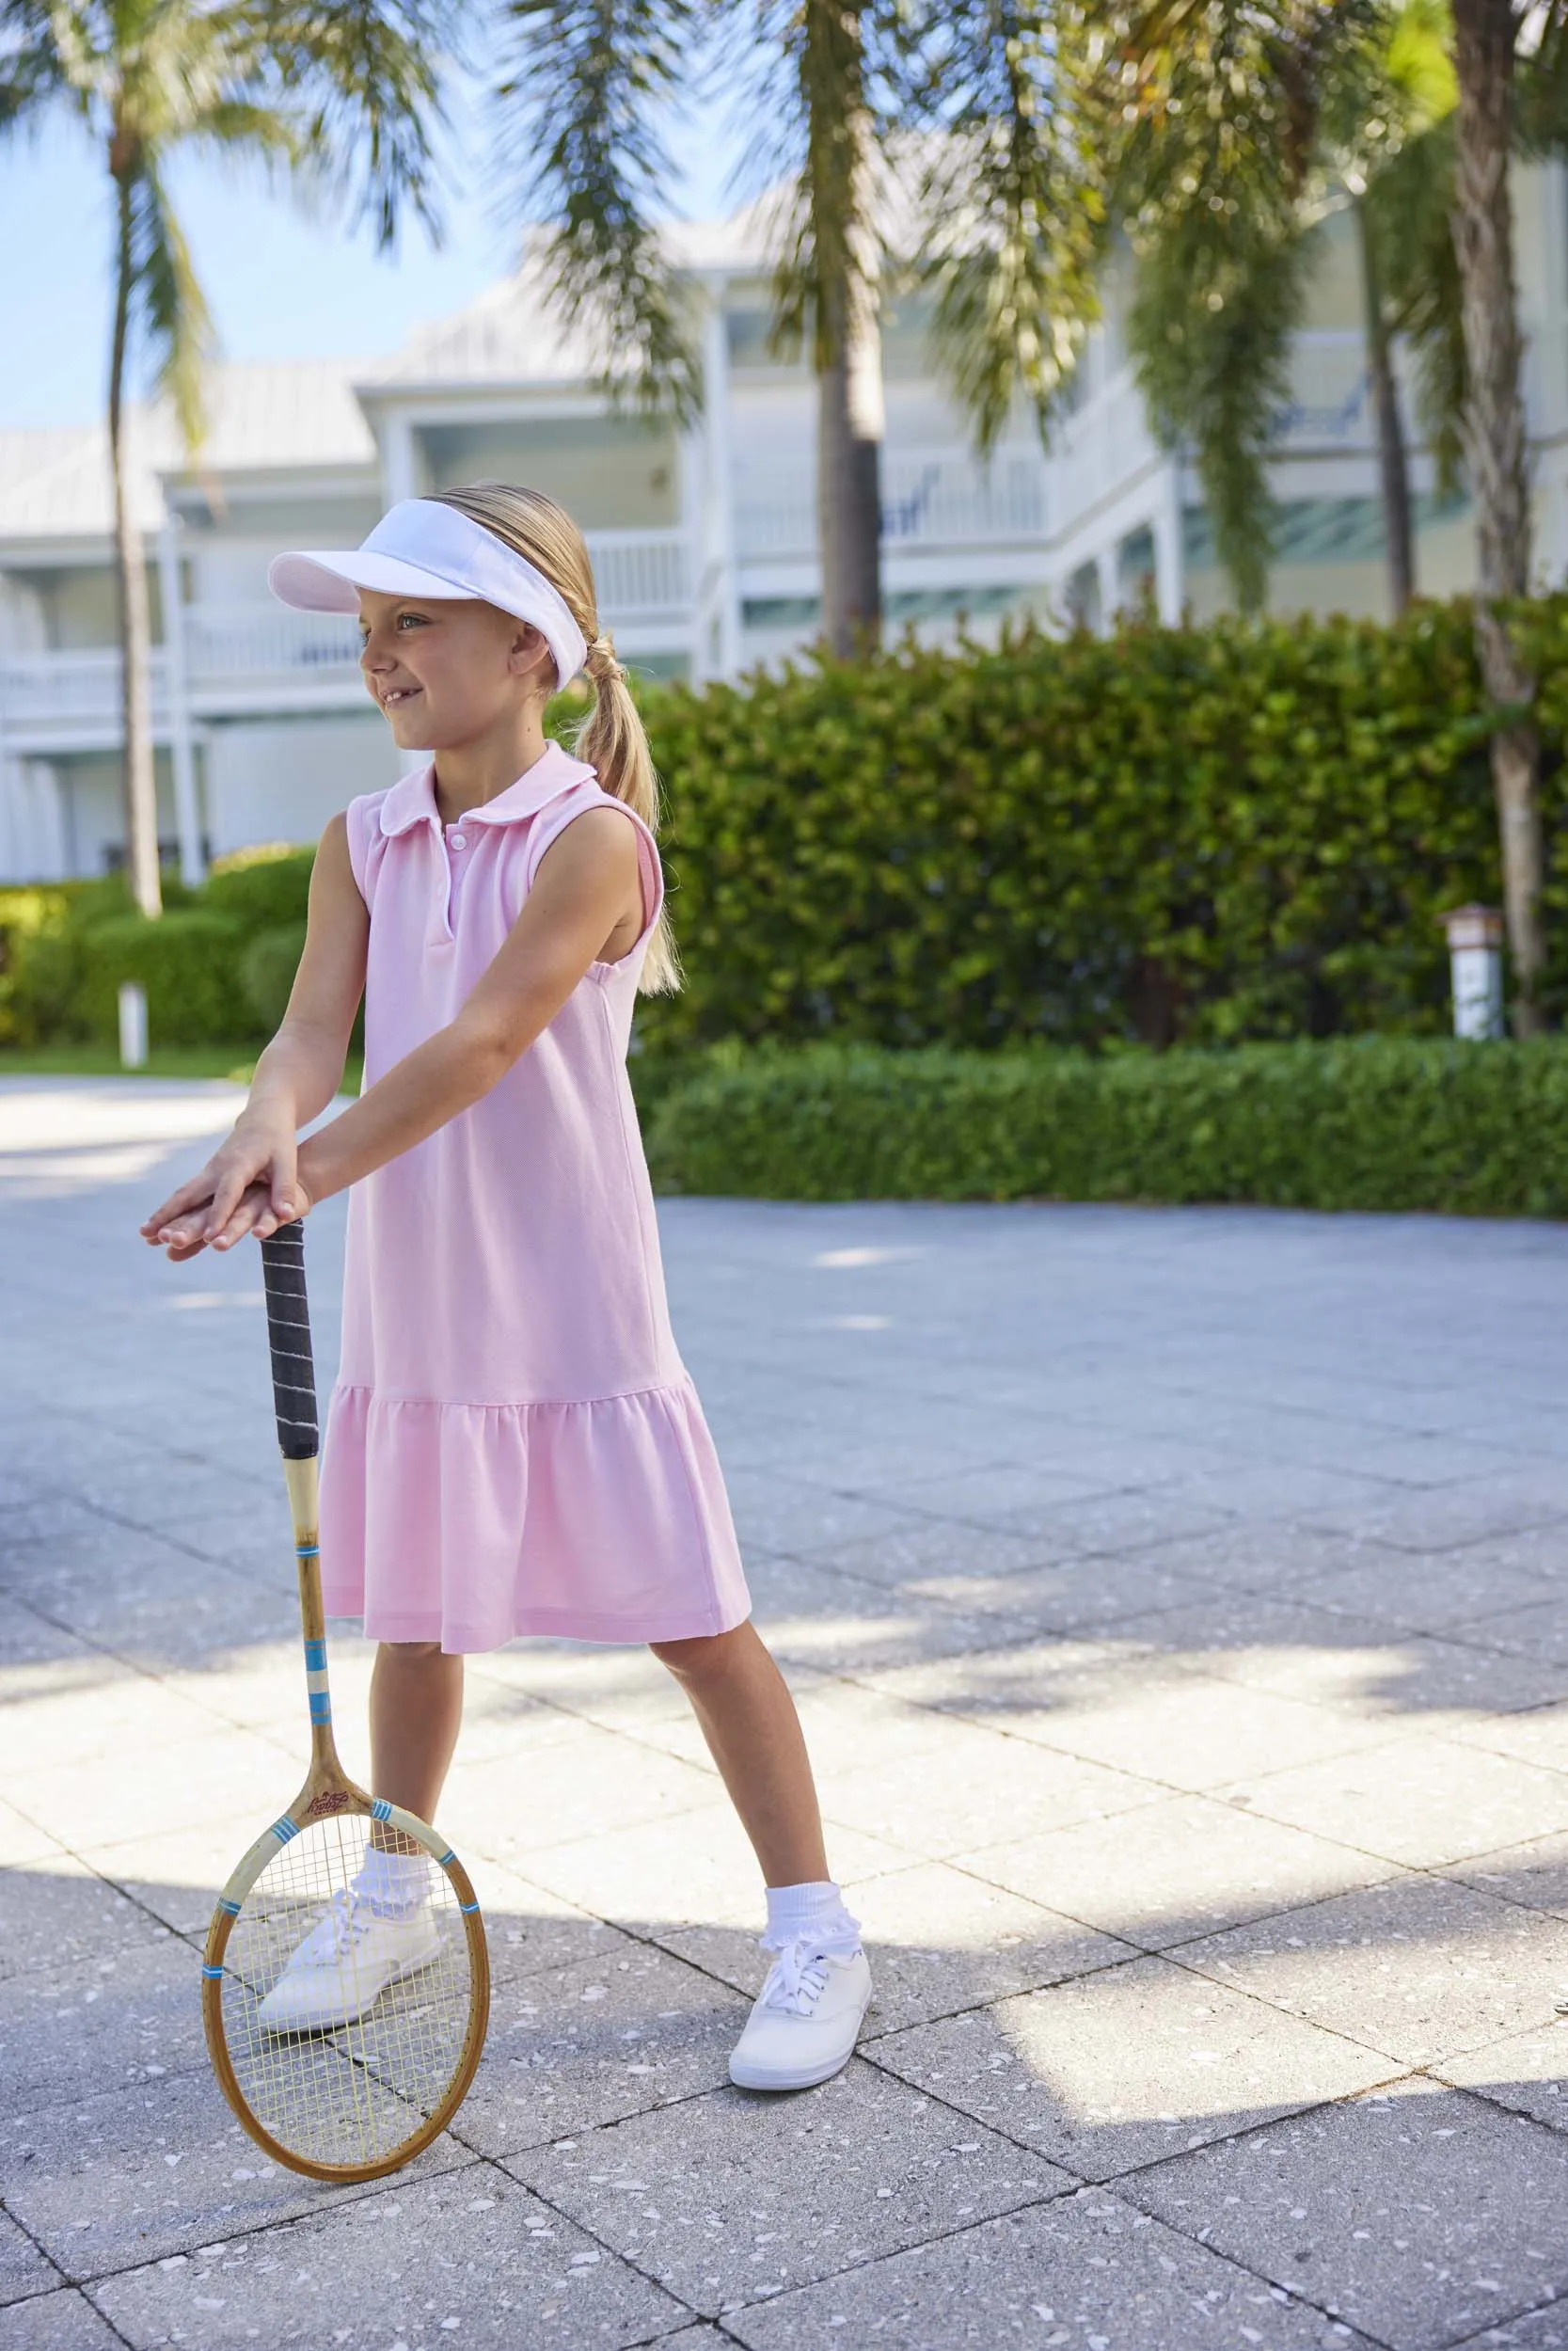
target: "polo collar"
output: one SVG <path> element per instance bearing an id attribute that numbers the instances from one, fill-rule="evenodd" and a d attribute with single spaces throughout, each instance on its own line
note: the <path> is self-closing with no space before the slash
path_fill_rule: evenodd
<path id="1" fill-rule="evenodd" d="M 502 825 L 530 818 L 553 799 L 595 775 L 593 768 L 573 758 L 557 741 L 550 739 L 542 756 L 500 794 L 464 812 L 464 825 Z M 401 834 L 421 821 L 439 828 L 433 763 L 405 775 L 384 795 L 378 822 L 385 835 Z"/>

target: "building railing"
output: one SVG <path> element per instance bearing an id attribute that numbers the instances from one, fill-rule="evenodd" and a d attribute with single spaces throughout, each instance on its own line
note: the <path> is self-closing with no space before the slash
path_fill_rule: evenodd
<path id="1" fill-rule="evenodd" d="M 594 569 L 601 622 L 609 627 L 688 614 L 693 600 L 689 542 L 684 531 L 593 532 L 585 534 Z"/>
<path id="2" fill-rule="evenodd" d="M 353 669 L 359 659 L 358 624 L 353 616 L 295 611 L 268 598 L 251 602 L 188 606 L 183 615 L 186 671 L 192 687 L 281 674 L 297 675 Z"/>
<path id="3" fill-rule="evenodd" d="M 51 727 L 94 729 L 118 726 L 121 711 L 121 665 L 118 647 L 0 655 L 0 730 L 25 734 Z M 167 701 L 166 658 L 161 648 L 153 649 L 150 662 L 150 688 L 154 723 L 162 723 Z"/>
<path id="4" fill-rule="evenodd" d="M 198 717 L 210 696 L 222 708 L 247 706 L 252 693 L 259 707 L 287 707 L 293 692 L 302 706 L 319 707 L 323 699 L 352 701 L 360 695 L 358 623 L 353 616 L 295 611 L 268 598 L 187 606 L 181 616 L 187 692 Z M 30 743 L 118 728 L 120 709 L 120 659 L 117 647 L 0 654 L 0 734 Z M 604 626 L 688 624 L 693 604 L 690 552 L 685 533 L 676 530 L 589 534 Z M 162 646 L 152 652 L 150 684 L 154 725 L 162 733 L 169 720 L 168 655 Z"/>
<path id="5" fill-rule="evenodd" d="M 953 448 L 918 448 L 883 453 L 880 480 L 882 544 L 889 549 L 1038 542 L 1047 532 L 1046 471 L 1044 458 L 1032 452 L 999 452 L 989 463 Z M 816 471 L 808 462 L 790 466 L 740 471 L 736 485 L 736 547 L 742 561 L 815 557 L 817 544 Z"/>

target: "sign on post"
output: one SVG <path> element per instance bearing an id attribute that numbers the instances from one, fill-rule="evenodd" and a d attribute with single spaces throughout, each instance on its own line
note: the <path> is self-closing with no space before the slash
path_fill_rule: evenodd
<path id="1" fill-rule="evenodd" d="M 1468 903 L 1443 915 L 1450 957 L 1454 1035 L 1462 1039 L 1483 1041 L 1500 1040 L 1505 1034 L 1502 971 L 1503 917 L 1497 909 Z"/>
<path id="2" fill-rule="evenodd" d="M 123 1069 L 139 1069 L 145 1066 L 148 1058 L 148 1012 L 145 990 L 138 982 L 127 981 L 119 986 L 119 1056 Z"/>

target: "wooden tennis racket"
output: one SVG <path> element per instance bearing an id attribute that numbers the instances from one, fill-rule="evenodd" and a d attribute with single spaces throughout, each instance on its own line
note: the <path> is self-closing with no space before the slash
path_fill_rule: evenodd
<path id="1" fill-rule="evenodd" d="M 344 1773 L 332 1735 L 318 1549 L 318 1423 L 301 1226 L 294 1222 L 261 1243 L 277 1422 L 295 1535 L 311 1741 L 310 1770 L 296 1798 L 241 1860 L 220 1896 L 208 1934 L 203 1965 L 203 2019 L 209 2053 L 222 2090 L 247 2131 L 280 2165 L 325 2181 L 364 2181 L 403 2166 L 441 2133 L 468 2089 L 484 2042 L 489 1999 L 488 1954 L 479 1907 L 467 1874 L 440 1834 L 404 1809 L 368 1795 Z M 378 1881 L 368 1872 L 371 1847 L 397 1872 L 397 1933 L 376 1944 Z M 404 1954 L 399 1972 L 384 1982 L 388 1939 Z M 301 1946 L 310 1943 L 309 1972 L 300 1974 Z"/>

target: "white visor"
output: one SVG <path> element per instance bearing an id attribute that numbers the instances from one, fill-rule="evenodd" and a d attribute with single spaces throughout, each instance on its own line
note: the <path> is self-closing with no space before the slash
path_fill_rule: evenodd
<path id="1" fill-rule="evenodd" d="M 404 597 L 436 600 L 478 599 L 532 624 L 546 639 L 554 659 L 559 686 L 564 687 L 580 670 L 586 657 L 586 642 L 565 601 L 548 579 L 495 534 L 456 509 L 434 499 L 410 499 L 393 505 L 356 550 L 293 550 L 276 557 L 268 570 L 271 592 L 287 605 L 304 610 L 356 613 L 359 589 Z"/>

